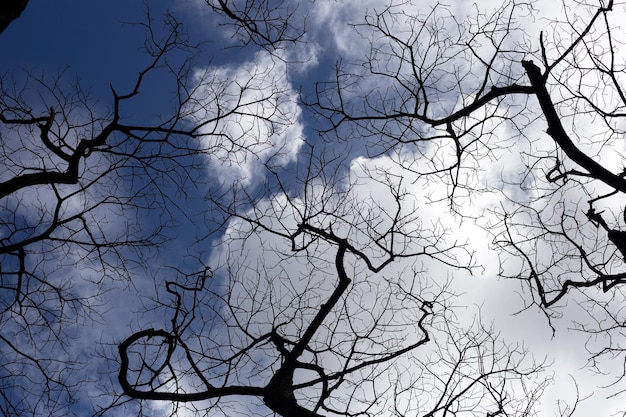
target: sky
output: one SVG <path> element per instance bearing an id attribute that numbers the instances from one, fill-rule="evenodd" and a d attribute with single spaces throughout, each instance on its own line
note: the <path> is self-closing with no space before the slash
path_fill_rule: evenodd
<path id="1" fill-rule="evenodd" d="M 336 131 L 320 135 L 330 124 L 305 105 L 317 89 L 335 81 L 335 65 L 355 74 L 369 67 L 359 64 L 370 57 L 374 70 L 394 68 L 393 49 L 361 23 L 386 7 L 386 1 L 302 1 L 295 14 L 296 22 L 306 16 L 306 36 L 278 50 L 239 46 L 239 38 L 200 0 L 166 0 L 150 3 L 150 17 L 159 29 L 166 10 L 179 18 L 193 42 L 204 42 L 184 74 L 182 86 L 194 89 L 193 100 L 182 105 L 180 126 L 199 125 L 204 136 L 196 146 L 209 151 L 200 156 L 185 154 L 185 148 L 162 148 L 179 154 L 181 159 L 156 162 L 152 178 L 133 161 L 119 170 L 119 177 L 106 176 L 83 196 L 68 197 L 62 210 L 69 214 L 113 191 L 136 198 L 137 206 L 129 210 L 108 202 L 90 212 L 89 218 L 98 234 L 119 238 L 134 232 L 159 231 L 164 247 L 124 253 L 126 270 L 116 271 L 114 254 L 107 252 L 104 265 L 87 247 L 41 246 L 31 263 L 76 296 L 97 293 L 87 312 L 55 316 L 71 336 L 61 348 L 42 335 L 37 350 L 63 361 L 49 366 L 77 363 L 64 371 L 83 384 L 74 405 L 59 400 L 54 415 L 92 415 L 113 402 L 116 406 L 103 415 L 137 415 L 140 406 L 147 415 L 166 415 L 172 410 L 168 402 L 135 402 L 110 394 L 119 393 L 117 344 L 139 329 L 164 328 L 172 323 L 172 294 L 166 291 L 165 280 L 194 279 L 208 266 L 213 272 L 192 329 L 201 336 L 205 331 L 217 347 L 229 335 L 211 298 L 230 288 L 235 316 L 249 319 L 249 331 L 262 333 L 273 320 L 296 317 L 283 331 L 297 335 L 299 319 L 305 322 L 332 287 L 334 251 L 325 243 L 313 242 L 314 258 L 289 254 L 289 243 L 279 235 L 251 229 L 244 220 L 226 218 L 216 206 L 226 204 L 235 189 L 242 200 L 228 207 L 284 233 L 294 229 L 303 211 L 320 208 L 312 219 L 320 224 L 334 224 L 334 231 L 358 242 L 372 259 L 383 259 L 370 235 L 383 234 L 397 208 L 393 189 L 404 196 L 398 214 L 410 239 L 397 243 L 408 252 L 421 245 L 437 246 L 436 232 L 447 232 L 446 243 L 467 242 L 467 248 L 441 253 L 444 261 L 473 264 L 472 273 L 431 260 L 396 259 L 380 275 L 369 274 L 355 258 L 349 262 L 355 278 L 342 312 L 335 312 L 336 327 L 364 331 L 375 317 L 391 326 L 403 315 L 406 334 L 416 334 L 416 311 L 395 315 L 382 309 L 383 300 L 393 306 L 406 304 L 397 291 L 418 275 L 425 299 L 444 286 L 460 296 L 451 298 L 448 313 L 463 328 L 472 329 L 477 317 L 493 326 L 500 339 L 549 363 L 543 377 L 552 378 L 537 408 L 538 415 L 556 415 L 560 401 L 572 404 L 576 384 L 583 400 L 574 415 L 623 415 L 621 385 L 606 387 L 620 371 L 608 361 L 608 375 L 598 375 L 588 368 L 586 346 L 601 342 L 573 330 L 577 322 L 590 323 L 579 293 L 559 305 L 552 326 L 536 306 L 527 307 L 532 295 L 522 282 L 501 277 L 519 267 L 520 258 L 494 250 L 498 223 L 487 215 L 510 203 L 507 197 L 535 199 L 558 217 L 559 203 L 540 195 L 546 179 L 529 178 L 536 190 L 511 185 L 534 159 L 519 157 L 530 149 L 540 155 L 555 152 L 532 100 L 526 102 L 531 114 L 522 138 L 512 125 L 495 123 L 486 130 L 484 142 L 502 140 L 491 155 L 477 142 L 476 153 L 485 152 L 486 158 L 466 161 L 470 168 L 459 175 L 486 192 L 469 195 L 460 187 L 453 206 L 446 198 L 450 188 L 417 173 L 446 163 L 455 154 L 443 144 L 385 147 L 390 141 L 368 132 L 367 127 L 340 126 Z M 31 0 L 23 14 L 0 37 L 0 69 L 4 89 L 21 89 L 35 113 L 43 111 L 50 92 L 42 87 L 58 80 L 60 91 L 71 91 L 76 84 L 89 93 L 89 115 L 80 101 L 72 102 L 77 123 L 91 116 L 107 118 L 113 93 L 131 92 L 137 76 L 151 61 L 144 51 L 145 29 L 136 22 L 147 22 L 146 3 L 137 1 L 84 2 Z M 154 123 L 176 109 L 179 85 L 166 66 L 149 73 L 138 94 L 122 106 L 125 124 Z M 521 6 L 519 21 L 527 38 L 512 37 L 514 41 L 536 43 L 541 30 L 561 33 L 549 22 L 568 18 L 581 25 L 588 13 L 584 7 L 564 10 L 557 2 L 543 3 L 532 17 Z M 345 102 L 358 111 L 362 92 L 372 92 L 372 107 L 391 102 L 397 86 L 385 78 L 346 76 Z M 50 190 L 38 190 L 2 203 L 3 218 L 14 212 L 24 224 L 37 223 L 38 208 L 55 202 Z M 225 402 L 224 413 L 267 413 L 258 400 Z M 19 330 L 18 319 L 4 315 L 1 335 L 32 344 Z M 459 18 L 477 9 L 466 2 L 453 2 L 436 13 Z M 458 107 L 460 96 L 452 89 L 433 106 L 442 112 Z M 603 149 L 603 164 L 621 164 L 621 144 Z M 401 15 L 387 26 L 403 36 L 411 32 L 410 22 Z M 242 98 L 245 103 L 237 114 L 204 123 Z M 203 415 L 206 404 L 201 403 L 178 409 L 178 415 Z M 429 13 L 428 5 L 422 3 L 394 8 L 403 13 Z M 597 134 L 593 123 L 575 124 L 577 135 L 591 137 Z M 168 62 L 175 69 L 193 55 L 175 51 Z M 450 48 L 450 65 L 462 72 L 463 55 Z M 421 34 L 427 46 L 435 33 L 442 33 L 453 20 L 443 19 L 439 31 Z M 585 196 L 575 189 L 565 197 L 584 208 Z M 99 177 L 98 158 L 85 170 L 85 178 Z M 551 248 L 532 247 L 539 262 L 551 254 Z M 253 360 L 243 365 L 240 379 L 255 372 Z M 13 147 L 18 137 L 5 133 L 2 145 Z M 15 162 L 33 161 L 27 152 L 15 154 Z M 480 9 L 492 10 L 497 2 L 480 2 Z M 383 398 L 376 405 L 384 417 L 388 414 Z M 608 204 L 606 211 L 624 206 L 619 199 Z M 611 307 L 619 306 L 621 293 L 616 289 Z M 408 134 L 424 134 L 423 127 L 411 126 Z M 34 414 L 50 415 L 43 402 Z M 397 368 L 388 378 L 405 381 Z M 554 275 L 575 273 L 566 266 Z M 429 63 L 429 47 L 424 46 L 424 62 Z M 416 365 L 402 362 L 398 366 L 413 370 Z M 389 124 L 391 134 L 404 126 Z M 466 80 L 471 84 L 475 75 L 469 70 Z M 71 196 L 72 186 L 60 190 Z M 550 169 L 538 164 L 538 173 Z M 5 268 L 14 260 L 4 257 Z M 29 391 L 14 389 L 14 396 Z M 451 206 L 464 216 L 450 213 Z"/>

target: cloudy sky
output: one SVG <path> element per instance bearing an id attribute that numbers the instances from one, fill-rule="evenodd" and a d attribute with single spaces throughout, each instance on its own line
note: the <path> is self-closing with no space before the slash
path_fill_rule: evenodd
<path id="1" fill-rule="evenodd" d="M 608 386 L 620 373 L 621 363 L 603 362 L 604 376 L 586 367 L 588 335 L 573 330 L 577 322 L 590 323 L 578 293 L 559 305 L 552 322 L 532 302 L 532 291 L 520 280 L 501 278 L 520 269 L 520 258 L 495 249 L 502 224 L 496 216 L 516 201 L 532 201 L 557 217 L 561 206 L 543 191 L 548 182 L 539 176 L 551 167 L 529 157 L 555 153 L 534 99 L 507 102 L 509 115 L 527 108 L 518 125 L 495 121 L 484 126 L 484 135 L 466 148 L 477 156 L 465 159 L 456 179 L 461 186 L 452 188 L 448 174 L 435 172 L 457 156 L 445 141 L 419 145 L 390 145 L 392 139 L 373 133 L 374 126 L 341 124 L 336 130 L 307 104 L 315 100 L 315 93 L 337 81 L 335 69 L 341 67 L 344 105 L 356 111 L 394 106 L 395 81 L 412 72 L 391 42 L 369 26 L 389 3 L 381 0 L 295 2 L 293 21 L 296 28 L 306 21 L 306 32 L 299 40 L 276 49 L 241 44 L 241 37 L 202 1 L 162 1 L 147 5 L 139 1 L 80 2 L 31 0 L 25 12 L 0 37 L 2 91 L 20 92 L 35 114 L 45 114 L 48 106 L 63 105 L 77 127 L 84 120 L 110 117 L 112 97 L 132 91 L 139 73 L 150 65 L 145 23 L 152 18 L 155 39 L 164 39 L 164 12 L 169 11 L 182 22 L 195 49 L 171 52 L 166 63 L 147 74 L 136 96 L 121 105 L 124 125 L 156 124 L 179 113 L 178 127 L 197 127 L 198 141 L 193 155 L 184 139 L 160 147 L 180 159 L 158 162 L 141 172 L 141 161 L 132 161 L 79 195 L 65 198 L 62 212 L 69 216 L 112 190 L 136 199 L 132 210 L 109 202 L 90 211 L 89 219 L 104 237 L 140 236 L 158 230 L 162 248 L 140 248 L 128 254 L 124 271 L 115 270 L 115 262 L 102 262 L 87 247 L 38 246 L 31 265 L 77 296 L 90 297 L 91 310 L 62 318 L 72 338 L 60 347 L 44 335 L 36 347 L 37 336 L 24 337 L 17 319 L 4 311 L 1 336 L 24 343 L 44 356 L 74 363 L 68 381 L 81 381 L 81 389 L 69 410 L 77 415 L 90 415 L 114 403 L 108 415 L 136 415 L 140 404 L 119 396 L 117 344 L 137 330 L 171 326 L 173 298 L 164 281 L 191 280 L 207 266 L 214 272 L 200 303 L 204 309 L 223 286 L 230 289 L 232 306 L 250 314 L 248 331 L 262 333 L 268 323 L 294 320 L 284 327 L 285 335 L 297 334 L 310 311 L 323 302 L 332 287 L 334 251 L 327 242 L 311 241 L 311 256 L 293 255 L 284 236 L 294 232 L 302 216 L 347 237 L 374 261 L 384 260 L 385 252 L 376 243 L 388 244 L 387 227 L 400 217 L 403 237 L 393 241 L 399 253 L 461 245 L 426 259 L 411 257 L 397 259 L 378 275 L 368 273 L 358 259 L 349 260 L 355 278 L 342 311 L 335 314 L 336 325 L 362 332 L 375 317 L 391 326 L 395 319 L 383 306 L 403 305 L 391 288 L 403 288 L 419 277 L 420 296 L 426 300 L 442 287 L 457 295 L 446 302 L 460 329 L 480 320 L 510 346 L 523 346 L 538 360 L 550 364 L 541 376 L 550 380 L 536 409 L 539 415 L 554 415 L 564 403 L 574 404 L 576 384 L 582 401 L 575 415 L 612 415 L 623 410 L 622 385 Z M 400 39 L 416 39 L 426 69 L 432 49 L 461 34 L 457 23 L 472 15 L 489 16 L 500 3 L 480 2 L 480 11 L 469 2 L 453 1 L 432 13 L 438 26 L 420 32 L 408 15 L 428 16 L 433 5 L 395 5 L 383 26 Z M 514 9 L 516 28 L 501 46 L 514 63 L 530 57 L 521 51 L 537 50 L 541 30 L 557 43 L 567 20 L 581 27 L 594 10 L 580 6 L 565 9 L 556 2 L 541 2 L 532 16 L 524 5 Z M 3 205 L 3 239 L 8 239 L 7 213 L 17 213 L 24 225 L 36 222 L 56 200 L 50 189 L 11 196 Z M 463 68 L 471 57 L 451 48 L 437 56 L 447 56 L 448 78 L 462 73 L 467 86 L 481 80 L 474 67 Z M 466 98 L 444 76 L 433 115 L 453 112 Z M 23 149 L 2 160 L 6 165 L 33 162 L 25 137 L 1 131 L 5 147 Z M 200 327 L 217 345 L 221 339 L 218 310 L 197 312 Z M 521 66 L 511 68 L 496 62 L 492 85 L 512 80 L 526 85 Z M 620 168 L 623 144 L 601 147 L 603 164 Z M 267 413 L 258 400 L 239 399 L 222 410 Z M 428 128 L 390 123 L 382 129 L 391 135 L 404 128 L 407 135 L 432 135 Z M 224 208 L 255 220 L 275 233 L 253 230 L 245 220 L 226 218 Z M 143 402 L 147 415 L 171 413 L 169 402 Z M 600 134 L 591 123 L 576 123 L 576 135 L 595 138 Z M 99 178 L 104 161 L 94 157 L 92 166 L 84 167 L 85 178 Z M 555 253 L 529 241 L 538 264 Z M 562 198 L 586 208 L 585 194 L 575 189 Z M 38 396 L 38 386 L 26 389 L 7 389 L 11 396 Z M 416 318 L 406 313 L 403 333 L 416 332 Z M 397 79 L 364 75 L 395 70 Z M 6 366 L 1 375 L 4 389 L 12 383 Z M 577 267 L 564 266 L 555 275 L 575 274 Z M 201 402 L 178 412 L 184 414 L 205 407 Z M 88 128 L 68 130 L 68 135 L 87 135 Z M 623 207 L 623 200 L 610 201 L 604 209 Z M 491 48 L 479 40 L 478 55 Z M 380 415 L 392 415 L 381 400 Z M 5 255 L 3 269 L 10 269 L 12 260 Z M 191 98 L 180 104 L 182 88 Z M 69 196 L 75 191 L 70 186 L 59 191 Z M 61 399 L 57 414 L 66 412 Z M 181 326 L 191 318 L 177 317 Z M 4 182 L 13 170 L 0 174 Z M 620 293 L 612 300 L 619 308 Z M 289 0 L 280 7 L 294 7 Z"/>

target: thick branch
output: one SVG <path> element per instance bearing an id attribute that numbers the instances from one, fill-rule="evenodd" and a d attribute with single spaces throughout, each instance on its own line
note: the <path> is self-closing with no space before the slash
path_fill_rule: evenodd
<path id="1" fill-rule="evenodd" d="M 117 128 L 115 121 L 104 128 L 102 132 L 94 138 L 89 140 L 82 140 L 78 145 L 73 153 L 66 159 L 68 163 L 67 169 L 61 172 L 57 171 L 43 171 L 18 175 L 6 181 L 0 183 L 0 198 L 3 198 L 19 190 L 30 186 L 50 184 L 76 184 L 79 179 L 79 165 L 82 159 L 88 156 L 94 148 L 105 144 L 107 139 Z"/>
<path id="2" fill-rule="evenodd" d="M 589 172 L 593 177 L 622 192 L 626 193 L 626 179 L 611 172 L 595 161 L 579 149 L 573 142 L 566 132 L 555 109 L 554 105 L 546 88 L 544 78 L 539 67 L 538 67 L 531 61 L 522 61 L 522 65 L 526 71 L 545 117 L 548 124 L 547 132 L 567 155 L 571 159 Z"/>
<path id="3" fill-rule="evenodd" d="M 134 334 L 122 342 L 118 347 L 121 361 L 118 380 L 125 394 L 137 399 L 160 400 L 176 401 L 181 402 L 198 401 L 230 395 L 237 395 L 260 396 L 265 392 L 264 388 L 248 386 L 236 386 L 212 387 L 203 391 L 189 393 L 152 391 L 143 391 L 136 389 L 128 380 L 129 361 L 128 354 L 128 349 L 136 342 L 144 338 L 151 338 L 155 337 L 164 339 L 164 343 L 170 345 L 170 349 L 173 350 L 175 345 L 174 336 L 164 330 L 147 329 Z"/>
<path id="4" fill-rule="evenodd" d="M 215 387 L 207 386 L 204 390 L 191 393 L 171 392 L 151 390 L 140 390 L 127 380 L 130 367 L 128 352 L 132 345 L 142 339 L 161 338 L 168 349 L 168 356 L 163 363 L 168 364 L 175 347 L 179 344 L 175 336 L 164 330 L 147 329 L 134 334 L 122 342 L 118 347 L 120 356 L 120 370 L 118 376 L 118 380 L 125 394 L 137 399 L 181 401 L 179 402 L 198 401 L 230 395 L 261 396 L 267 406 L 275 412 L 285 417 L 320 417 L 316 413 L 303 407 L 298 404 L 293 394 L 294 389 L 293 376 L 295 370 L 301 366 L 298 360 L 317 331 L 332 309 L 339 301 L 350 283 L 343 264 L 348 245 L 346 240 L 337 238 L 338 248 L 335 262 L 338 274 L 338 284 L 327 302 L 321 306 L 317 314 L 300 339 L 291 351 L 286 352 L 285 359 L 281 367 L 272 378 L 266 387 L 236 386 Z"/>
<path id="5" fill-rule="evenodd" d="M 345 239 L 337 239 L 338 249 L 335 262 L 339 280 L 337 286 L 326 303 L 321 305 L 320 309 L 298 342 L 285 358 L 281 367 L 266 387 L 267 391 L 263 398 L 266 405 L 271 409 L 284 417 L 320 417 L 316 413 L 306 409 L 298 404 L 293 394 L 294 387 L 293 382 L 293 374 L 298 365 L 298 360 L 317 331 L 333 308 L 339 301 L 351 281 L 346 274 L 343 263 L 348 244 Z"/>
<path id="6" fill-rule="evenodd" d="M 339 109 L 329 107 L 322 105 L 319 99 L 316 105 L 323 110 L 327 110 L 339 114 L 343 117 L 332 125 L 334 129 L 343 123 L 348 121 L 375 120 L 390 120 L 407 118 L 420 121 L 434 127 L 446 125 L 457 121 L 462 118 L 470 116 L 474 112 L 494 100 L 514 94 L 523 94 L 528 95 L 534 92 L 533 87 L 514 84 L 508 86 L 500 87 L 494 86 L 485 94 L 474 99 L 474 101 L 453 113 L 447 116 L 440 118 L 434 118 L 427 116 L 425 111 L 421 113 L 406 111 L 399 111 L 388 114 L 356 116 L 349 114 L 341 105 Z"/>

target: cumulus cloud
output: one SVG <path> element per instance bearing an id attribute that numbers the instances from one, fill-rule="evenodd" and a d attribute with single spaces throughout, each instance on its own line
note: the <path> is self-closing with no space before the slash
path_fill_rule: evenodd
<path id="1" fill-rule="evenodd" d="M 263 165 L 284 166 L 294 161 L 303 142 L 301 111 L 296 94 L 287 77 L 286 63 L 265 51 L 255 53 L 253 60 L 243 62 L 209 67 L 196 71 L 193 79 L 194 91 L 186 112 L 188 120 L 201 126 L 197 133 L 204 135 L 201 146 L 209 155 L 207 162 L 211 171 L 215 173 L 223 183 L 241 182 L 252 186 L 261 179 Z"/>

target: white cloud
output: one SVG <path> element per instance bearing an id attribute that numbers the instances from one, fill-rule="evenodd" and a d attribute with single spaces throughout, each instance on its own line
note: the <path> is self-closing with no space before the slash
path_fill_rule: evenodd
<path id="1" fill-rule="evenodd" d="M 253 186 L 263 178 L 262 165 L 284 166 L 294 161 L 303 142 L 301 112 L 296 94 L 287 78 L 285 62 L 262 51 L 255 54 L 252 60 L 237 64 L 210 66 L 205 69 L 196 71 L 193 82 L 196 86 L 192 98 L 192 102 L 186 110 L 187 118 L 195 124 L 203 124 L 198 133 L 204 134 L 201 147 L 209 156 L 207 162 L 211 170 L 216 173 L 221 181 L 226 184 L 239 182 Z"/>
<path id="2" fill-rule="evenodd" d="M 389 248 L 393 237 L 396 252 L 405 254 L 425 248 L 431 254 L 434 248 L 467 241 L 470 249 L 483 250 L 485 242 L 481 242 L 475 228 L 465 227 L 451 215 L 447 215 L 446 202 L 433 203 L 426 198 L 428 191 L 424 180 L 405 172 L 389 156 L 370 159 L 361 157 L 352 161 L 349 172 L 344 179 L 331 184 L 318 181 L 307 185 L 306 200 L 279 194 L 259 202 L 245 215 L 257 218 L 268 227 L 285 234 L 293 233 L 303 212 L 312 224 L 346 237 L 376 263 L 383 261 L 384 254 L 373 240 Z M 489 296 L 474 291 L 470 296 L 451 299 L 450 304 L 461 304 L 449 312 L 464 325 L 470 325 L 477 311 L 471 304 L 480 299 L 490 307 L 502 300 L 498 295 L 509 294 L 495 289 L 493 281 L 485 280 L 479 285 L 464 272 L 446 266 L 427 257 L 399 259 L 377 274 L 367 271 L 362 261 L 349 255 L 346 259 L 346 267 L 352 282 L 345 298 L 317 333 L 313 344 L 320 348 L 327 347 L 345 355 L 354 348 L 353 363 L 384 348 L 388 351 L 419 336 L 419 297 L 429 299 L 454 276 L 450 290 L 470 291 L 482 287 Z M 291 252 L 290 242 L 279 235 L 273 235 L 237 219 L 230 222 L 227 233 L 208 263 L 215 266 L 221 265 L 231 289 L 231 300 L 236 300 L 240 323 L 247 323 L 246 329 L 257 336 L 282 323 L 289 323 L 279 329 L 295 341 L 323 302 L 327 299 L 338 279 L 333 264 L 336 249 L 327 243 L 308 240 L 307 255 Z M 351 395 L 354 402 L 371 401 L 375 392 L 378 399 L 375 407 L 381 411 L 391 404 L 385 396 L 393 394 L 392 390 L 383 394 L 384 386 L 392 387 L 396 381 L 395 366 L 416 369 L 408 356 L 388 369 L 380 368 L 376 377 L 359 372 L 348 379 L 361 387 Z M 322 364 L 331 368 L 341 364 L 345 357 L 329 352 L 320 354 Z M 462 250 L 448 255 L 440 254 L 441 259 L 452 263 L 456 254 L 461 264 L 468 261 Z M 416 357 L 424 359 L 433 353 L 431 345 L 417 350 Z M 434 244 L 431 238 L 446 229 L 450 235 Z M 400 220 L 394 237 L 388 233 L 395 217 Z M 413 288 L 414 302 L 399 290 Z M 338 405 L 343 391 L 329 401 Z M 402 195 L 400 208 L 394 195 Z M 500 303 L 495 309 L 497 314 L 502 314 Z M 371 387 L 366 381 L 371 377 L 375 383 Z M 416 386 L 427 386 L 426 379 Z M 437 393 L 429 391 L 435 399 Z M 469 317 L 460 319 L 466 312 Z"/>

